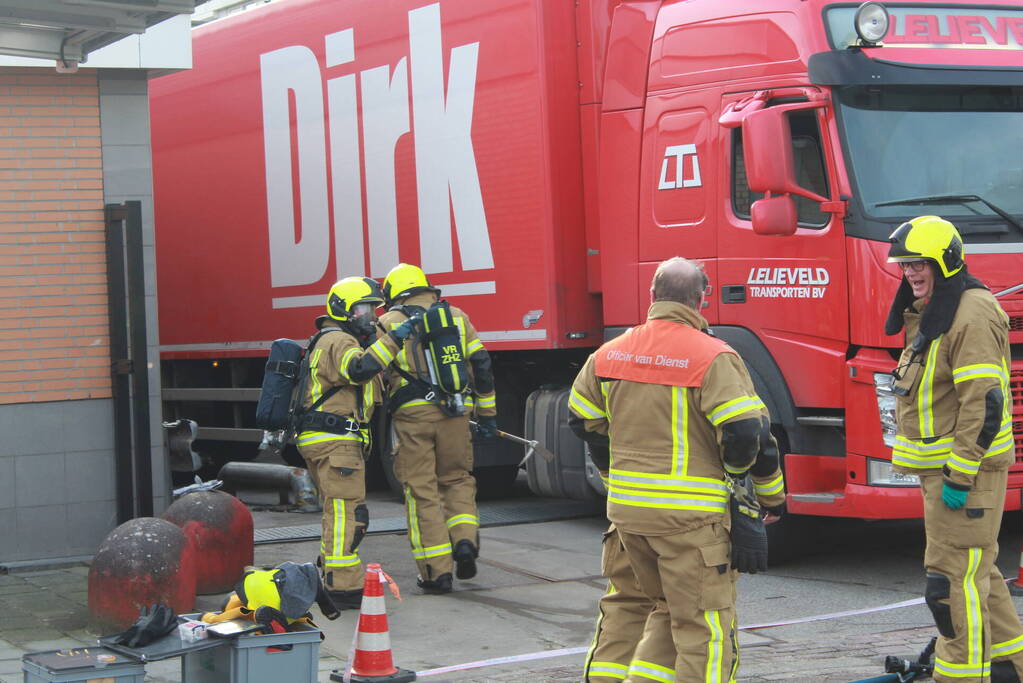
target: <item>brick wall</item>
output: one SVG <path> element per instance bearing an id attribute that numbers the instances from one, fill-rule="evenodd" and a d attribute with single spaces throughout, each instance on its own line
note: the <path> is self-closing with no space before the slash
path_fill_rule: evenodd
<path id="1" fill-rule="evenodd" d="M 111 397 L 103 205 L 103 192 L 98 82 L 95 72 L 59 74 L 47 69 L 0 68 L 0 404 Z"/>

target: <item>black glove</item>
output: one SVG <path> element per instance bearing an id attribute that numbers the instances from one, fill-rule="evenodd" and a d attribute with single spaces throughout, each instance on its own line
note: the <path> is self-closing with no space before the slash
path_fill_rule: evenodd
<path id="1" fill-rule="evenodd" d="M 479 417 L 476 421 L 476 430 L 480 437 L 485 440 L 493 440 L 497 435 L 497 428 L 496 417 L 491 416 L 487 417 Z"/>
<path id="2" fill-rule="evenodd" d="M 283 633 L 288 631 L 288 622 L 286 617 L 281 611 L 267 605 L 256 608 L 254 616 L 256 621 L 265 627 L 264 632 L 268 634 L 273 633 Z"/>
<path id="3" fill-rule="evenodd" d="M 413 334 L 416 326 L 420 322 L 420 318 L 418 315 L 409 318 L 393 329 L 389 333 L 394 340 L 400 345 L 409 337 Z"/>
<path id="4" fill-rule="evenodd" d="M 168 606 L 159 603 L 141 608 L 138 620 L 125 631 L 113 637 L 112 642 L 133 648 L 145 646 L 175 629 L 177 625 L 176 615 Z"/>
<path id="5" fill-rule="evenodd" d="M 747 477 L 732 480 L 732 494 L 730 498 L 732 561 L 732 567 L 740 572 L 753 574 L 767 570 L 768 546 L 766 530 L 761 517 L 761 508 L 756 498 L 749 490 L 749 481 Z"/>

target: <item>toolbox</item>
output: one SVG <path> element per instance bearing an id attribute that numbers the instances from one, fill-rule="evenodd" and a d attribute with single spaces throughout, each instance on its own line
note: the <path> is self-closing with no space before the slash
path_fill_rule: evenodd
<path id="1" fill-rule="evenodd" d="M 74 650 L 59 650 L 26 654 L 22 657 L 23 683 L 143 683 L 145 676 L 144 665 L 111 650 L 101 647 L 91 647 Z"/>

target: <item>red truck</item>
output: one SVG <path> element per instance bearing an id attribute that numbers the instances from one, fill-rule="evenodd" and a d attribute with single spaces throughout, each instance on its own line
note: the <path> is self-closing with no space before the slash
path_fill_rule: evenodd
<path id="1" fill-rule="evenodd" d="M 912 216 L 936 212 L 956 223 L 964 237 L 969 268 L 991 288 L 1012 320 L 1011 388 L 1017 438 L 1006 509 L 1020 509 L 1023 462 L 1023 8 L 1006 1 L 858 4 L 817 0 L 439 0 L 283 0 L 194 30 L 194 69 L 154 80 L 151 90 L 161 354 L 166 418 L 193 417 L 210 452 L 250 458 L 263 435 L 252 424 L 265 353 L 273 338 L 309 336 L 330 284 L 348 274 L 382 277 L 399 260 L 420 264 L 447 298 L 469 312 L 495 361 L 500 426 L 541 440 L 558 455 L 553 462 L 530 459 L 529 482 L 539 494 L 592 497 L 600 487 L 566 421 L 567 387 L 585 356 L 606 339 L 645 319 L 650 277 L 658 261 L 677 254 L 702 261 L 712 283 L 704 316 L 748 364 L 782 445 L 791 513 L 889 519 L 922 515 L 916 479 L 891 472 L 894 402 L 887 385 L 903 340 L 881 330 L 901 272 L 886 261 L 889 233 Z M 514 475 L 523 451 L 507 448 L 476 448 L 480 474 L 501 485 Z"/>

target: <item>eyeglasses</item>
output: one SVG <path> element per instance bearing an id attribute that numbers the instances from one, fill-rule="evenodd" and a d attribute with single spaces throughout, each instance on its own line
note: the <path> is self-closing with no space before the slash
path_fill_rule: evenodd
<path id="1" fill-rule="evenodd" d="M 916 261 L 904 262 L 899 263 L 900 268 L 904 271 L 908 271 L 919 272 L 923 271 L 927 264 L 927 260 L 920 260 Z"/>

